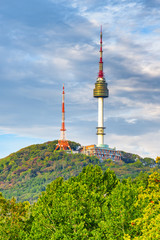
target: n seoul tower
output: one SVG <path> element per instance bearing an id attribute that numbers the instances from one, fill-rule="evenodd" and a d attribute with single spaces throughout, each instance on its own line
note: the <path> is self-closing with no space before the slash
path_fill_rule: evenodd
<path id="1" fill-rule="evenodd" d="M 103 55 L 102 46 L 102 28 L 101 26 L 100 39 L 100 55 L 99 68 L 99 72 L 97 80 L 95 84 L 95 87 L 93 91 L 93 96 L 98 99 L 98 125 L 97 130 L 98 140 L 98 144 L 96 145 L 90 145 L 82 147 L 80 150 L 81 153 L 91 156 L 95 156 L 99 158 L 100 161 L 103 161 L 105 159 L 111 159 L 114 161 L 121 161 L 121 152 L 116 150 L 115 148 L 110 148 L 108 144 L 104 144 L 104 134 L 105 136 L 104 129 L 105 129 L 104 124 L 104 98 L 110 97 L 109 96 L 109 90 L 108 90 L 106 81 L 104 77 L 103 68 L 103 64 L 102 53 Z"/>
<path id="2" fill-rule="evenodd" d="M 95 84 L 95 87 L 93 91 L 93 96 L 96 98 L 98 98 L 98 124 L 97 131 L 98 139 L 98 143 L 97 147 L 104 147 L 104 134 L 105 136 L 104 129 L 105 129 L 104 124 L 104 98 L 110 97 L 109 96 L 109 90 L 108 90 L 106 81 L 104 77 L 103 68 L 103 64 L 102 53 L 103 55 L 102 46 L 102 27 L 101 25 L 100 40 L 100 55 L 99 68 L 99 72 L 97 80 Z"/>

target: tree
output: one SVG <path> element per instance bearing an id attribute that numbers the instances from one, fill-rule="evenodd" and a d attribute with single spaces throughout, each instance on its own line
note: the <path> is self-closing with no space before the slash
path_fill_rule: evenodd
<path id="1" fill-rule="evenodd" d="M 124 235 L 130 233 L 132 230 L 130 223 L 132 219 L 135 219 L 138 215 L 138 213 L 135 208 L 134 205 L 137 200 L 138 194 L 138 190 L 136 186 L 132 183 L 131 179 L 128 179 L 124 184 L 119 182 L 117 186 L 116 186 L 108 197 L 103 207 L 104 217 L 103 226 L 104 227 L 99 230 L 104 233 L 105 232 L 105 239 L 119 240 L 123 239 Z"/>
<path id="2" fill-rule="evenodd" d="M 76 177 L 73 177 L 66 181 L 63 181 L 63 178 L 59 178 L 52 182 L 47 188 L 33 208 L 33 215 L 34 219 L 31 230 L 30 239 L 68 239 L 76 239 L 74 240 L 82 239 L 100 239 L 103 234 L 99 232 L 100 225 L 102 224 L 101 220 L 103 220 L 104 216 L 103 210 L 103 206 L 106 201 L 107 197 L 112 191 L 118 182 L 118 181 L 113 171 L 108 170 L 103 174 L 101 168 L 97 166 L 93 167 L 92 165 L 84 168 L 80 174 Z M 94 237 L 99 234 L 99 238 Z"/>
<path id="3" fill-rule="evenodd" d="M 141 160 L 145 167 L 146 166 L 153 167 L 155 164 L 155 160 L 151 158 L 145 157 L 147 158 L 145 158 Z"/>
<path id="4" fill-rule="evenodd" d="M 7 200 L 3 197 L 1 193 L 0 194 L 0 239 L 3 240 L 24 240 L 27 236 L 29 233 L 31 226 L 30 210 L 30 206 L 29 202 L 20 203 L 16 203 L 15 199 L 13 197 L 11 200 Z"/>
<path id="5" fill-rule="evenodd" d="M 139 217 L 132 221 L 131 222 L 132 226 L 134 230 L 134 234 L 132 235 L 132 239 L 135 240 L 141 240 L 145 239 L 150 240 L 159 240 L 160 238 L 160 186 L 160 175 L 156 172 L 149 176 L 148 185 L 147 189 L 145 189 L 141 188 L 141 191 L 138 196 L 138 199 L 135 205 L 138 210 L 139 208 Z"/>
<path id="6" fill-rule="evenodd" d="M 160 157 L 158 155 L 156 158 L 156 162 L 157 164 L 160 163 Z"/>

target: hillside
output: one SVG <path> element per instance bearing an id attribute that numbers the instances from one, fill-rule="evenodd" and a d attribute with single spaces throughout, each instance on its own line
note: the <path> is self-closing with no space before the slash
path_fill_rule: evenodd
<path id="1" fill-rule="evenodd" d="M 0 190 L 6 198 L 10 198 L 13 196 L 17 198 L 17 201 L 23 201 L 28 200 L 31 202 L 35 201 L 38 197 L 40 193 L 46 189 L 46 186 L 58 177 L 63 177 L 64 179 L 68 179 L 73 176 L 77 176 L 82 170 L 82 168 L 90 164 L 97 165 L 101 167 L 104 172 L 108 168 L 113 169 L 119 179 L 130 177 L 135 178 L 141 171 L 151 173 L 156 170 L 159 171 L 159 166 L 155 165 L 154 159 L 148 158 L 142 158 L 137 155 L 128 153 L 122 152 L 122 162 L 116 163 L 110 160 L 104 160 L 101 164 L 96 157 L 91 157 L 81 154 L 77 154 L 67 153 L 63 151 L 58 151 L 54 152 L 55 146 L 56 148 L 57 141 L 51 141 L 43 144 L 39 144 L 30 146 L 22 149 L 15 153 L 10 154 L 9 156 L 0 160 Z M 76 149 L 80 144 L 74 142 L 70 142 L 71 148 Z"/>

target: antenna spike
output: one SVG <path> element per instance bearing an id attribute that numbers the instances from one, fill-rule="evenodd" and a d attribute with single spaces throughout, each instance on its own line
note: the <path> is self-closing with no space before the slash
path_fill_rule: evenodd
<path id="1" fill-rule="evenodd" d="M 100 56 L 99 67 L 99 71 L 98 78 L 103 78 L 104 77 L 103 68 L 103 58 L 102 60 L 103 55 L 102 57 L 103 52 L 102 47 L 102 25 L 101 25 L 100 40 Z"/>

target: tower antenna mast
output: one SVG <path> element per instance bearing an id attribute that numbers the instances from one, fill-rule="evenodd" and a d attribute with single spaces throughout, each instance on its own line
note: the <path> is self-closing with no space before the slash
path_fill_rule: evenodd
<path id="1" fill-rule="evenodd" d="M 55 151 L 59 149 L 60 150 L 65 150 L 70 149 L 68 150 L 72 151 L 70 146 L 67 140 L 66 141 L 66 136 L 65 131 L 66 133 L 65 122 L 65 96 L 64 85 L 63 83 L 62 99 L 62 125 L 60 131 L 61 131 L 61 135 L 57 145 Z"/>

